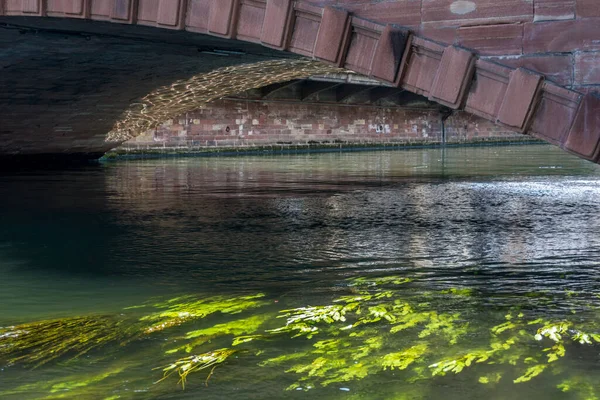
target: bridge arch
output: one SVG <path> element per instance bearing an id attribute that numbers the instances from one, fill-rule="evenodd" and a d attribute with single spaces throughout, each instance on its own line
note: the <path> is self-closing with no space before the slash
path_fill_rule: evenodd
<path id="1" fill-rule="evenodd" d="M 479 58 L 474 51 L 455 46 L 447 46 L 417 35 L 399 26 L 382 24 L 356 17 L 345 9 L 290 0 L 0 0 L 0 22 L 17 29 L 42 29 L 54 32 L 73 32 L 129 37 L 134 30 L 141 30 L 151 38 L 161 28 L 161 35 L 179 43 L 193 41 L 192 36 L 213 37 L 218 45 L 227 47 L 226 42 L 236 43 L 245 42 L 251 56 L 216 63 L 199 72 L 209 74 L 215 71 L 231 72 L 231 65 L 255 63 L 260 71 L 260 65 L 279 65 L 279 69 L 264 70 L 264 79 L 249 79 L 247 84 L 257 86 L 316 73 L 345 69 L 379 80 L 384 85 L 396 87 L 419 94 L 450 109 L 463 110 L 507 127 L 512 130 L 537 137 L 593 162 L 600 162 L 600 98 L 593 94 L 584 94 L 555 84 L 534 71 L 506 66 Z M 94 139 L 74 149 L 66 139 L 53 151 L 81 152 L 87 146 L 90 153 L 101 152 L 154 123 L 159 124 L 161 115 L 153 118 L 148 111 L 148 104 L 167 91 L 170 85 L 162 85 L 144 95 L 129 100 L 130 106 L 113 115 L 112 127 L 101 135 L 95 132 Z M 90 118 L 91 110 L 84 110 L 80 118 Z M 0 134 L 8 135 L 14 131 L 0 128 Z M 204 81 L 214 79 L 216 75 L 204 75 Z M 153 85 L 140 85 L 139 91 Z M 220 97 L 212 88 L 213 98 Z M 317 61 L 307 61 L 288 54 Z M 174 83 L 185 85 L 186 79 Z"/>

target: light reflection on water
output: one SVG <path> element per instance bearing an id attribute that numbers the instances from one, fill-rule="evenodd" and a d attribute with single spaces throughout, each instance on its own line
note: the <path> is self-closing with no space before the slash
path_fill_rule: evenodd
<path id="1" fill-rule="evenodd" d="M 594 323 L 600 287 L 600 168 L 546 146 L 522 146 L 266 157 L 219 158 L 117 162 L 75 170 L 8 174 L 0 177 L 0 326 L 46 318 L 95 314 L 120 314 L 123 308 L 160 296 L 265 293 L 273 303 L 267 308 L 271 313 L 286 307 L 327 304 L 335 297 L 348 291 L 346 280 L 350 277 L 400 275 L 413 279 L 407 296 L 417 299 L 425 293 L 464 288 L 472 289 L 475 296 L 466 301 L 433 300 L 433 309 L 460 313 L 474 325 L 488 328 L 502 321 L 507 310 L 518 305 L 553 319 L 572 318 L 572 310 L 583 322 Z M 116 352 L 111 360 L 98 360 L 91 356 L 80 363 L 52 364 L 31 372 L 12 367 L 0 372 L 0 392 L 21 383 L 52 379 L 79 372 L 96 374 L 116 364 L 129 366 L 106 397 L 147 389 L 136 398 L 315 398 L 400 399 L 403 392 L 410 398 L 546 398 L 581 398 L 558 390 L 551 374 L 517 386 L 509 380 L 493 388 L 477 383 L 478 375 L 470 372 L 417 384 L 417 391 L 393 373 L 379 373 L 362 380 L 309 391 L 283 392 L 297 378 L 279 368 L 260 369 L 255 357 L 242 357 L 219 369 L 208 388 L 202 387 L 202 376 L 183 393 L 173 383 L 158 387 L 150 383 L 161 376 L 150 369 L 170 361 L 153 340 Z M 586 350 L 571 350 L 562 362 L 563 367 L 598 382 L 599 376 L 590 366 L 599 361 L 597 344 Z M 301 351 L 305 343 L 290 339 L 271 342 L 266 351 L 269 355 Z M 43 398 L 49 394 L 32 391 L 11 398 Z M 476 332 L 469 338 L 472 343 L 487 345 L 489 340 Z"/>

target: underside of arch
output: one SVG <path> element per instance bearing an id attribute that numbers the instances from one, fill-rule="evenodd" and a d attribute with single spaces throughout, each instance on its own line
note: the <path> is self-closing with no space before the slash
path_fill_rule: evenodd
<path id="1" fill-rule="evenodd" d="M 122 115 L 108 134 L 106 141 L 120 143 L 158 126 L 168 119 L 199 108 L 214 100 L 230 95 L 239 93 L 252 89 L 315 75 L 339 72 L 340 69 L 320 62 L 308 59 L 294 60 L 287 59 L 264 61 L 220 68 L 207 73 L 196 75 L 190 78 L 176 81 L 169 85 L 158 88 L 129 106 Z"/>

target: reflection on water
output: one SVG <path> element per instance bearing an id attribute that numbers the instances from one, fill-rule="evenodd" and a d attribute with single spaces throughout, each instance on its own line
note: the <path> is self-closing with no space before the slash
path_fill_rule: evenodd
<path id="1" fill-rule="evenodd" d="M 294 156 L 139 161 L 110 163 L 78 170 L 19 173 L 0 177 L 0 327 L 0 397 L 13 399 L 66 398 L 289 398 L 425 399 L 436 398 L 596 398 L 600 395 L 598 310 L 600 245 L 600 168 L 544 145 Z M 179 374 L 188 378 L 185 392 L 177 384 Z"/>

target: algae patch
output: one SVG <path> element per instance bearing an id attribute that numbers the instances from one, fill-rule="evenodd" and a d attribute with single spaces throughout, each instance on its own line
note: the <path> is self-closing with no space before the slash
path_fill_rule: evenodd
<path id="1" fill-rule="evenodd" d="M 527 310 L 517 305 L 506 312 L 491 314 L 490 320 L 474 322 L 472 316 L 457 311 L 452 305 L 462 301 L 474 309 L 480 304 L 479 293 L 465 288 L 440 290 L 436 292 L 410 291 L 416 283 L 407 278 L 396 276 L 356 277 L 345 280 L 342 293 L 337 292 L 321 304 L 281 304 L 272 302 L 262 293 L 240 296 L 183 296 L 129 307 L 118 315 L 82 316 L 25 323 L 0 329 L 0 365 L 10 369 L 19 365 L 42 368 L 62 366 L 66 360 L 78 367 L 88 360 L 103 359 L 126 348 L 142 348 L 158 360 L 142 363 L 147 373 L 142 379 L 152 387 L 167 391 L 168 385 L 150 385 L 170 381 L 185 389 L 186 383 L 196 375 L 207 384 L 219 366 L 227 364 L 222 375 L 249 362 L 266 371 L 284 371 L 293 379 L 287 390 L 311 390 L 338 385 L 342 387 L 377 376 L 407 383 L 434 381 L 441 384 L 459 373 L 488 389 L 498 384 L 525 385 L 543 375 L 555 377 L 555 391 L 574 393 L 584 399 L 597 399 L 594 380 L 562 366 L 566 355 L 579 348 L 597 349 L 600 337 L 595 319 L 539 317 L 548 313 L 545 301 L 536 308 L 526 295 Z M 96 396 L 98 388 L 120 381 L 128 372 L 129 364 L 122 364 L 91 375 L 69 375 L 65 379 L 32 385 L 20 385 L 0 395 L 27 393 L 34 390 L 44 390 L 50 398 Z M 587 304 L 587 310 L 595 316 L 594 304 Z M 576 301 L 578 296 L 570 296 L 568 301 Z"/>

